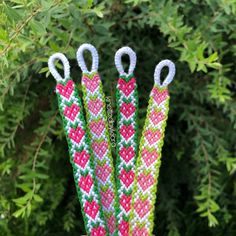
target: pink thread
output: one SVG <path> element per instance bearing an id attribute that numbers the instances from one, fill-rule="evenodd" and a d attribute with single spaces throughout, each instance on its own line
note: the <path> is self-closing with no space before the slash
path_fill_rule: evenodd
<path id="1" fill-rule="evenodd" d="M 124 194 L 121 196 L 121 197 L 119 202 L 122 207 L 123 207 L 126 212 L 129 212 L 131 208 L 131 200 L 132 196 L 130 196 L 132 195 L 128 196 Z"/>
<path id="2" fill-rule="evenodd" d="M 154 131 L 150 130 L 147 130 L 144 134 L 145 137 L 149 143 L 151 145 L 157 142 L 161 137 L 161 132 L 158 130 Z"/>
<path id="3" fill-rule="evenodd" d="M 84 83 L 86 87 L 90 92 L 94 93 L 95 90 L 99 87 L 100 79 L 98 75 L 94 75 L 93 78 L 88 78 L 87 76 L 83 76 L 82 79 L 82 83 Z"/>
<path id="4" fill-rule="evenodd" d="M 138 183 L 142 189 L 144 191 L 148 189 L 150 187 L 155 183 L 154 177 L 151 174 L 145 175 L 142 173 L 138 176 Z"/>
<path id="5" fill-rule="evenodd" d="M 99 210 L 100 206 L 97 204 L 95 200 L 92 200 L 92 202 L 86 201 L 84 208 L 84 212 L 90 216 L 91 218 L 95 219 Z"/>
<path id="6" fill-rule="evenodd" d="M 136 212 L 139 216 L 141 218 L 142 218 L 148 213 L 151 208 L 151 206 L 148 200 L 141 201 L 143 200 L 139 199 L 134 203 L 134 208 Z"/>
<path id="7" fill-rule="evenodd" d="M 131 103 L 126 104 L 128 103 L 122 103 L 121 108 L 120 106 L 120 111 L 126 118 L 127 119 L 132 115 L 133 115 L 135 111 L 135 106 Z"/>
<path id="8" fill-rule="evenodd" d="M 98 228 L 93 228 L 91 232 L 91 236 L 102 236 L 106 235 L 106 230 L 101 226 L 96 227 Z"/>
<path id="9" fill-rule="evenodd" d="M 95 141 L 92 144 L 92 146 L 93 150 L 100 159 L 102 159 L 102 158 L 106 153 L 108 149 L 108 143 L 105 141 L 104 141 L 100 143 L 99 143 Z"/>
<path id="10" fill-rule="evenodd" d="M 126 163 L 127 163 L 132 159 L 133 159 L 135 155 L 135 151 L 134 151 L 133 147 L 129 146 L 128 148 L 126 147 L 122 147 L 120 151 L 119 150 L 119 155 L 123 158 Z"/>
<path id="11" fill-rule="evenodd" d="M 112 171 L 111 167 L 106 164 L 103 165 L 105 166 L 100 166 L 98 165 L 96 169 L 96 174 L 99 179 L 103 182 L 105 183 L 108 177 L 111 173 Z"/>
<path id="12" fill-rule="evenodd" d="M 73 92 L 74 88 L 74 82 L 71 80 L 69 80 L 65 86 L 61 84 L 57 84 L 56 87 L 56 89 L 59 93 L 61 95 L 68 99 L 70 98 L 70 97 Z"/>
<path id="13" fill-rule="evenodd" d="M 144 227 L 140 228 L 136 226 L 133 231 L 132 234 L 132 236 L 149 236 L 147 229 Z"/>
<path id="14" fill-rule="evenodd" d="M 122 136 L 126 139 L 126 141 L 131 137 L 132 137 L 135 131 L 133 125 L 129 124 L 131 125 L 125 126 L 127 125 L 123 125 L 120 129 L 120 132 Z"/>
<path id="15" fill-rule="evenodd" d="M 85 134 L 85 132 L 82 128 L 78 127 L 76 129 L 72 128 L 70 129 L 69 134 L 69 138 L 70 138 L 74 141 L 79 144 L 81 140 Z"/>
<path id="16" fill-rule="evenodd" d="M 105 124 L 104 121 L 100 120 L 98 121 L 92 121 L 89 125 L 90 128 L 92 132 L 98 136 L 102 135 L 105 128 Z"/>
<path id="17" fill-rule="evenodd" d="M 124 96 L 129 96 L 132 91 L 133 93 L 133 91 L 135 87 L 136 80 L 133 77 L 130 81 L 126 82 L 125 80 L 121 79 L 118 80 L 118 88 L 126 95 Z"/>
<path id="18" fill-rule="evenodd" d="M 165 116 L 163 113 L 164 112 L 158 112 L 154 111 L 152 112 L 151 112 L 149 117 L 153 124 L 156 125 L 162 121 L 164 120 Z"/>
<path id="19" fill-rule="evenodd" d="M 94 100 L 90 100 L 88 103 L 88 107 L 89 111 L 93 113 L 94 115 L 98 115 L 98 113 L 102 110 L 103 104 L 103 102 L 99 99 L 98 98 Z"/>
<path id="20" fill-rule="evenodd" d="M 156 150 L 150 151 L 149 151 L 145 148 L 144 148 L 141 154 L 142 158 L 146 165 L 148 167 L 154 163 L 157 159 L 158 158 L 158 154 Z"/>
<path id="21" fill-rule="evenodd" d="M 91 176 L 89 174 L 86 176 L 81 176 L 81 177 L 79 181 L 79 187 L 83 189 L 86 193 L 89 193 L 91 188 L 93 184 L 93 180 Z"/>
<path id="22" fill-rule="evenodd" d="M 83 168 L 85 167 L 90 157 L 88 153 L 84 150 L 81 151 L 83 152 L 76 152 L 74 156 L 74 162 L 78 165 Z"/>
<path id="23" fill-rule="evenodd" d="M 120 171 L 119 179 L 123 182 L 127 189 L 133 182 L 134 178 L 134 172 L 132 170 L 128 171 L 127 171 L 123 169 L 122 169 L 121 173 Z"/>
<path id="24" fill-rule="evenodd" d="M 108 229 L 111 234 L 113 234 L 115 230 L 115 216 L 114 215 L 110 216 L 110 218 L 108 220 Z"/>
<path id="25" fill-rule="evenodd" d="M 64 115 L 72 121 L 74 121 L 76 117 L 80 110 L 80 107 L 75 104 L 72 104 L 71 107 L 67 106 L 64 111 Z"/>
<path id="26" fill-rule="evenodd" d="M 122 220 L 120 224 L 118 225 L 118 229 L 122 236 L 129 236 L 129 223 L 123 220 Z"/>
<path id="27" fill-rule="evenodd" d="M 101 191 L 100 194 L 101 192 L 101 200 L 102 204 L 105 208 L 109 209 L 110 206 L 114 198 L 115 197 L 114 192 L 113 192 L 109 189 L 108 189 L 104 192 Z"/>
<path id="28" fill-rule="evenodd" d="M 164 101 L 166 100 L 168 96 L 169 96 L 168 91 L 167 89 L 163 90 L 160 91 L 158 88 L 154 87 L 152 91 L 154 101 L 159 105 Z"/>

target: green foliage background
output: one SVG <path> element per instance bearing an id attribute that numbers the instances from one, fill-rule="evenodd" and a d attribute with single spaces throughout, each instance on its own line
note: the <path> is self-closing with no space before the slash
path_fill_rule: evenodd
<path id="1" fill-rule="evenodd" d="M 153 74 L 155 66 L 160 60 L 168 58 L 176 62 L 177 72 L 174 82 L 170 86 L 171 104 L 160 176 L 154 234 L 159 235 L 177 236 L 182 235 L 207 236 L 236 235 L 236 147 L 235 143 L 236 137 L 236 77 L 236 0 L 230 0 L 155 0 L 127 0 L 123 1 L 109 0 L 102 1 L 50 0 L 6 0 L 0 2 L 0 71 L 1 75 L 0 90 L 0 235 L 35 235 L 79 235 L 85 232 L 72 177 L 72 171 L 69 161 L 66 143 L 57 107 L 56 96 L 54 92 L 55 81 L 49 74 L 47 66 L 48 57 L 56 51 L 64 52 L 71 62 L 72 77 L 78 82 L 81 74 L 75 59 L 76 50 L 82 43 L 87 42 L 94 44 L 100 53 L 100 71 L 107 96 L 112 96 L 115 109 L 114 90 L 118 75 L 113 60 L 115 51 L 122 46 L 128 45 L 136 51 L 138 58 L 137 68 L 135 73 L 139 84 L 140 110 L 139 114 L 140 128 L 143 125 L 149 93 L 153 84 Z"/>

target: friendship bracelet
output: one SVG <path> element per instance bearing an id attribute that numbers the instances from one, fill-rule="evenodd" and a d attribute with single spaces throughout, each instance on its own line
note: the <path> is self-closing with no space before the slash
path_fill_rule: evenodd
<path id="1" fill-rule="evenodd" d="M 101 197 L 102 208 L 109 231 L 109 235 L 114 235 L 116 226 L 115 209 L 116 188 L 115 184 L 114 173 L 113 160 L 111 150 L 111 146 L 109 137 L 108 126 L 105 104 L 105 96 L 103 92 L 102 83 L 99 75 L 97 71 L 98 67 L 98 55 L 97 51 L 93 45 L 89 44 L 84 44 L 79 47 L 77 54 L 77 60 L 80 67 L 83 73 L 82 80 L 82 86 L 84 106 L 85 108 L 88 126 L 88 130 L 89 136 L 91 140 L 91 145 L 94 157 L 94 161 L 99 192 Z M 83 54 L 84 50 L 89 50 L 92 55 L 92 67 L 91 71 L 88 70 L 84 60 Z"/>
<path id="2" fill-rule="evenodd" d="M 154 75 L 154 79 L 155 83 L 150 95 L 149 103 L 145 122 L 140 143 L 139 153 L 136 166 L 134 189 L 132 196 L 132 209 L 130 221 L 130 232 L 132 236 L 149 236 L 152 232 L 154 224 L 154 208 L 156 197 L 158 176 L 161 163 L 161 152 L 164 140 L 164 135 L 168 113 L 169 107 L 169 96 L 167 87 L 171 82 L 175 74 L 175 67 L 174 63 L 168 60 L 162 60 L 156 67 Z M 163 83 L 161 85 L 160 78 L 161 71 L 164 66 L 169 67 L 169 72 Z"/>
<path id="3" fill-rule="evenodd" d="M 133 73 L 136 63 L 136 54 L 130 47 L 123 47 L 117 51 L 115 55 L 115 64 L 119 73 L 119 77 L 116 90 L 117 116 L 117 133 L 116 164 L 116 177 L 118 199 L 117 200 L 116 214 L 118 223 L 117 232 L 118 236 L 129 236 L 129 219 L 131 211 L 131 203 L 134 180 L 135 163 L 137 155 L 138 144 L 137 137 L 138 96 L 137 85 L 136 80 L 133 75 Z M 130 60 L 130 66 L 127 74 L 125 73 L 121 62 L 121 56 L 128 53 Z"/>
<path id="4" fill-rule="evenodd" d="M 67 59 L 62 53 L 56 53 L 49 58 L 48 65 L 51 73 L 57 82 L 56 91 L 60 113 L 63 121 L 63 125 L 66 135 L 70 157 L 70 161 L 72 165 L 75 184 L 82 211 L 83 218 L 87 234 L 93 236 L 99 236 L 108 235 L 101 205 L 96 183 L 93 162 L 91 158 L 91 152 L 88 139 L 86 132 L 86 127 L 82 109 L 82 105 L 74 82 L 70 77 L 70 67 Z M 62 61 L 64 68 L 64 78 L 62 78 L 56 69 L 54 63 L 57 58 Z"/>

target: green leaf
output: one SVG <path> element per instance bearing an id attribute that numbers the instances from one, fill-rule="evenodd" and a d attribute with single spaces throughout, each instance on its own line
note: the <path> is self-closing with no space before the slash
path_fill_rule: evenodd
<path id="1" fill-rule="evenodd" d="M 43 200 L 39 195 L 35 194 L 34 195 L 33 197 L 36 202 L 43 202 Z"/>
<path id="2" fill-rule="evenodd" d="M 218 225 L 219 223 L 215 216 L 209 212 L 208 211 L 208 215 L 209 227 L 214 227 Z"/>
<path id="3" fill-rule="evenodd" d="M 23 217 L 25 213 L 25 208 L 20 208 L 19 210 L 15 211 L 12 215 L 17 218 L 19 218 L 21 215 Z"/>
<path id="4" fill-rule="evenodd" d="M 46 30 L 44 26 L 41 22 L 34 20 L 32 20 L 30 24 L 31 26 L 31 28 L 36 35 L 41 35 L 41 36 L 45 34 L 46 34 L 47 31 Z"/>

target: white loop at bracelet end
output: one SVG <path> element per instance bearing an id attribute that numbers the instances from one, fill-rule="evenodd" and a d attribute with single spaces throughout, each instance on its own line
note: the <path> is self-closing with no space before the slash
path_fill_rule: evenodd
<path id="1" fill-rule="evenodd" d="M 130 47 L 126 46 L 121 48 L 116 52 L 114 60 L 115 60 L 115 65 L 120 75 L 129 75 L 133 73 L 136 65 L 137 58 L 136 54 Z M 125 72 L 122 64 L 121 59 L 124 54 L 127 54 L 129 57 L 130 61 L 129 70 L 128 68 L 128 73 Z"/>
<path id="2" fill-rule="evenodd" d="M 49 57 L 48 64 L 49 70 L 54 78 L 59 82 L 66 78 L 70 77 L 70 67 L 69 62 L 65 55 L 61 53 L 56 53 Z M 55 66 L 55 60 L 57 60 L 57 59 L 61 61 L 63 65 L 64 69 L 64 78 L 59 74 Z"/>
<path id="3" fill-rule="evenodd" d="M 84 44 L 82 44 L 78 49 L 76 55 L 78 64 L 81 69 L 83 73 L 90 73 L 97 72 L 98 68 L 99 60 L 98 53 L 96 49 L 93 45 L 86 43 Z M 85 62 L 83 53 L 84 53 L 85 50 L 87 50 L 91 52 L 92 58 L 92 62 L 91 71 L 89 71 Z"/>
<path id="4" fill-rule="evenodd" d="M 169 85 L 172 81 L 175 75 L 176 70 L 175 65 L 172 61 L 168 60 L 163 60 L 159 63 L 158 63 L 155 69 L 154 75 L 154 79 L 155 83 L 157 83 L 160 87 L 164 87 Z M 167 75 L 162 84 L 161 83 L 161 72 L 163 68 L 163 67 L 167 66 L 169 69 L 168 75 Z"/>

